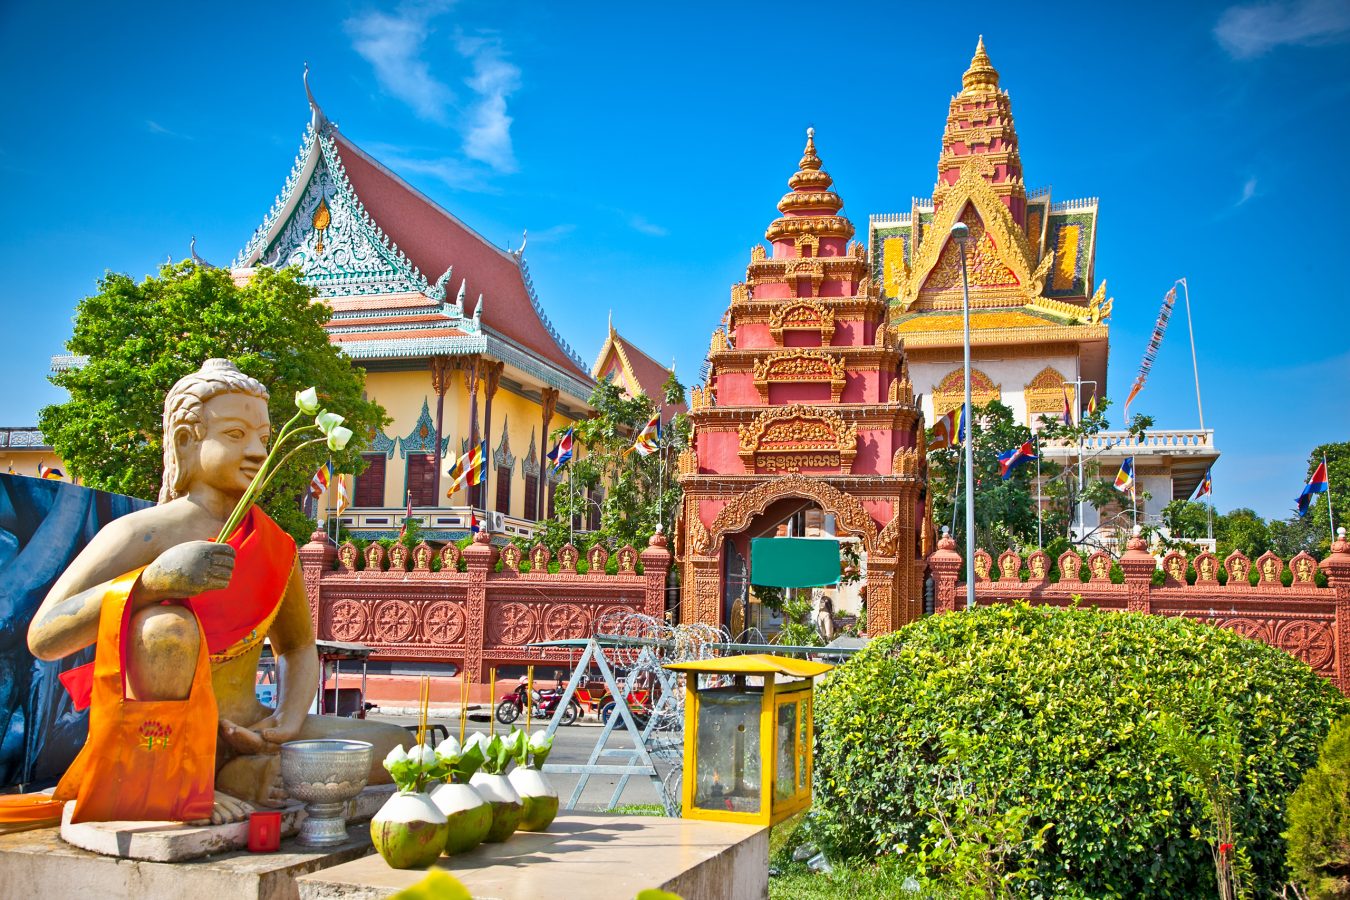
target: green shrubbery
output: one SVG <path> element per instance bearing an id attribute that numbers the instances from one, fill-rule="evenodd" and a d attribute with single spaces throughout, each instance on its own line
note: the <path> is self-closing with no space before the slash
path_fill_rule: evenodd
<path id="1" fill-rule="evenodd" d="M 899 853 L 920 874 L 945 884 L 992 885 L 1020 896 L 1148 897 L 1214 895 L 1217 843 L 1210 819 L 1195 798 L 1194 777 L 1165 748 L 1155 723 L 1166 713 L 1199 737 L 1235 726 L 1240 780 L 1234 801 L 1234 840 L 1257 891 L 1274 889 L 1285 880 L 1285 803 L 1336 716 L 1350 712 L 1350 703 L 1333 686 L 1283 651 L 1189 620 L 1137 614 L 1001 605 L 975 611 L 931 617 L 877 640 L 826 679 L 819 690 L 815 802 L 836 851 L 851 855 Z"/>
<path id="2" fill-rule="evenodd" d="M 1302 783 L 1289 800 L 1288 861 L 1295 880 L 1306 888 L 1312 900 L 1332 900 L 1336 898 L 1350 898 L 1350 715 L 1334 726 L 1322 747 L 1317 766 L 1306 774 Z"/>

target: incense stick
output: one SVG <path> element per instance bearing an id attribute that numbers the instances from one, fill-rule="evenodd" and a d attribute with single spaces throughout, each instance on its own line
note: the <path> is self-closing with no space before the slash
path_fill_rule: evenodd
<path id="1" fill-rule="evenodd" d="M 495 666 L 489 669 L 490 687 L 489 721 L 490 727 L 490 737 L 495 735 L 495 689 L 497 677 L 497 670 Z"/>
<path id="2" fill-rule="evenodd" d="M 530 733 L 532 721 L 533 695 L 533 688 L 534 666 L 532 665 L 527 667 L 527 691 L 525 701 L 527 723 L 526 732 Z"/>

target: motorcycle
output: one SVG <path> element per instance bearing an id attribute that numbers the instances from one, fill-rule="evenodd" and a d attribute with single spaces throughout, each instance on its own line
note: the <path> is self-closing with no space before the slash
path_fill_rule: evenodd
<path id="1" fill-rule="evenodd" d="M 506 695 L 498 704 L 494 713 L 497 721 L 505 725 L 513 724 L 523 713 L 527 688 L 525 684 L 519 684 L 514 692 Z M 534 718 L 547 721 L 552 719 L 562 698 L 563 690 L 560 686 L 550 689 L 533 691 L 531 713 Z M 574 696 L 563 711 L 559 720 L 560 725 L 573 725 L 581 715 L 581 706 Z"/>

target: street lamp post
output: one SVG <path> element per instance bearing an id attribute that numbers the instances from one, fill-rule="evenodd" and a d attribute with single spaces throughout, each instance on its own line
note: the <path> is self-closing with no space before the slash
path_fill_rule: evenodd
<path id="1" fill-rule="evenodd" d="M 966 433 L 964 442 L 966 545 L 966 607 L 971 610 L 976 606 L 975 593 L 975 580 L 973 572 L 974 540 L 973 446 L 971 367 L 970 305 L 966 252 L 966 246 L 969 236 L 969 227 L 960 220 L 952 226 L 951 234 L 958 244 L 960 251 L 963 299 L 964 355 L 964 400 L 963 421 Z"/>

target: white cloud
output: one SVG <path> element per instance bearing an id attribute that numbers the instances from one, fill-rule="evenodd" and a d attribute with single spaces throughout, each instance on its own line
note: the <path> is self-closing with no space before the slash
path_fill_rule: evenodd
<path id="1" fill-rule="evenodd" d="M 350 18 L 343 24 L 356 52 L 371 64 L 382 89 L 406 103 L 422 118 L 443 124 L 448 121 L 448 109 L 455 99 L 453 90 L 432 75 L 428 63 L 422 56 L 431 21 L 451 7 L 448 2 L 400 5 L 394 13 L 372 12 Z"/>
<path id="2" fill-rule="evenodd" d="M 520 86 L 520 68 L 502 58 L 500 42 L 494 38 L 461 36 L 456 43 L 457 51 L 473 65 L 473 75 L 464 81 L 479 98 L 468 114 L 469 130 L 464 136 L 464 151 L 467 156 L 486 163 L 499 172 L 509 173 L 517 170 L 510 133 L 513 118 L 507 114 L 507 97 Z"/>
<path id="3" fill-rule="evenodd" d="M 148 131 L 153 134 L 174 138 L 186 140 L 194 140 L 191 136 L 174 131 L 153 120 L 146 120 L 146 126 Z"/>
<path id="4" fill-rule="evenodd" d="M 1247 179 L 1243 185 L 1241 195 L 1236 205 L 1241 206 L 1250 200 L 1256 195 L 1257 181 L 1256 177 L 1252 177 Z"/>
<path id="5" fill-rule="evenodd" d="M 1224 11 L 1214 29 L 1216 39 L 1230 55 L 1237 59 L 1250 59 L 1258 57 L 1281 45 L 1309 45 L 1333 43 L 1350 37 L 1350 5 L 1341 0 L 1289 0 L 1289 2 L 1275 2 L 1248 4 L 1230 7 Z"/>
<path id="6" fill-rule="evenodd" d="M 480 165 L 455 157 L 427 155 L 434 152 L 425 148 L 373 143 L 368 146 L 369 151 L 385 165 L 401 175 L 418 174 L 430 176 L 452 188 L 482 193 L 495 193 L 499 190 L 491 181 L 491 173 Z"/>
<path id="7" fill-rule="evenodd" d="M 640 215 L 633 214 L 629 216 L 628 221 L 629 225 L 635 230 L 647 235 L 659 237 L 667 236 L 669 232 L 667 228 L 650 222 Z"/>

